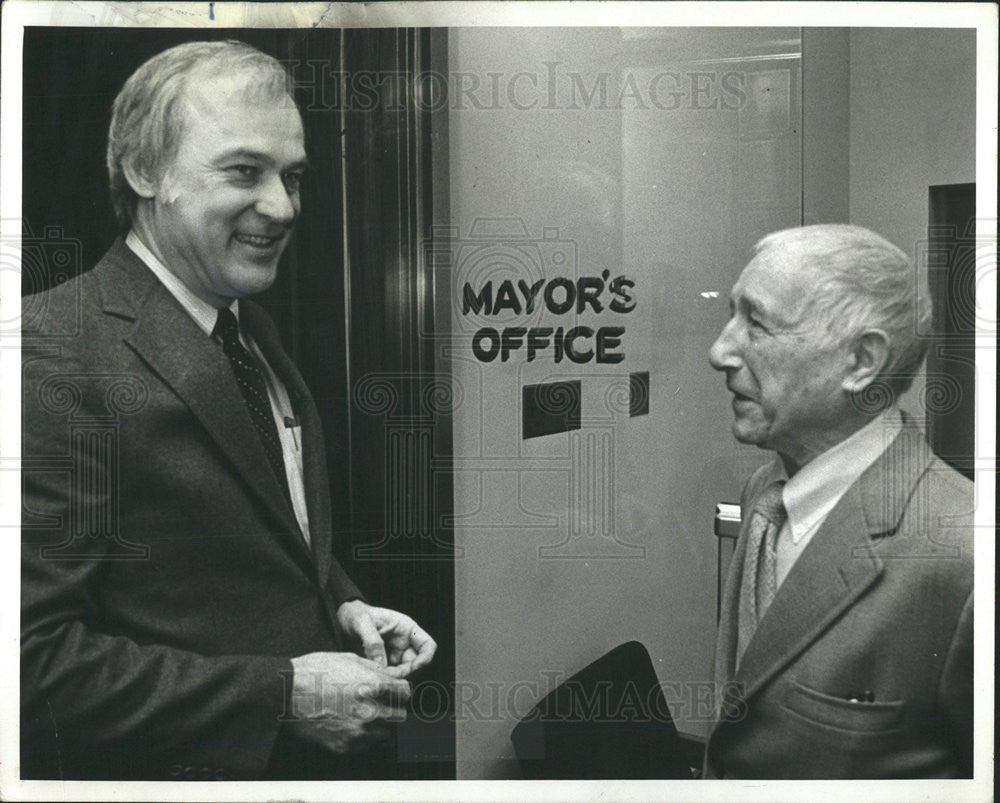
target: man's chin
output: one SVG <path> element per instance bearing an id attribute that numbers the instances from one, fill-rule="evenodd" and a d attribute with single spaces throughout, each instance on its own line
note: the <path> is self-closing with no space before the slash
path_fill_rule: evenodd
<path id="1" fill-rule="evenodd" d="M 768 448 L 765 444 L 765 436 L 758 427 L 736 418 L 732 425 L 732 434 L 737 441 L 743 444 L 756 446 L 760 448 Z"/>
<path id="2" fill-rule="evenodd" d="M 230 275 L 230 294 L 236 297 L 240 297 L 259 294 L 269 289 L 276 281 L 278 273 L 276 261 L 270 264 L 256 264 L 243 261 L 234 266 L 234 270 Z"/>

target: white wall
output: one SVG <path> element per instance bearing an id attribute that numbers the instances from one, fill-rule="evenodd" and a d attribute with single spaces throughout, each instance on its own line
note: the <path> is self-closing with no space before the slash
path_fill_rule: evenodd
<path id="1" fill-rule="evenodd" d="M 975 32 L 971 30 L 909 29 L 854 29 L 850 37 L 850 222 L 872 227 L 912 255 L 927 235 L 929 185 L 975 182 Z"/>
<path id="2" fill-rule="evenodd" d="M 921 245 L 927 236 L 929 185 L 975 182 L 975 31 L 958 29 L 871 29 L 854 29 L 850 33 L 850 222 L 876 230 L 909 254 L 926 271 L 926 263 L 920 259 Z M 904 407 L 920 418 L 923 414 L 923 383 L 919 379 L 901 402 Z"/>
<path id="3" fill-rule="evenodd" d="M 805 28 L 802 32 L 803 72 L 803 223 L 807 225 L 822 223 L 844 223 L 849 221 L 850 149 L 850 122 L 849 105 L 850 83 L 850 30 L 845 28 Z"/>

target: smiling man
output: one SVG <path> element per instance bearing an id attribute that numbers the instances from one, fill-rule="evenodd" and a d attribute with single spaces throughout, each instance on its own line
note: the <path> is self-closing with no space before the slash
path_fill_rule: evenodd
<path id="1" fill-rule="evenodd" d="M 732 428 L 736 440 L 774 452 L 773 459 L 750 478 L 742 498 L 743 524 L 726 586 L 716 652 L 716 688 L 725 691 L 707 746 L 705 776 L 735 778 L 880 778 L 971 777 L 972 767 L 973 486 L 931 452 L 916 422 L 895 405 L 922 364 L 931 309 L 927 288 L 902 252 L 872 231 L 843 224 L 784 230 L 763 238 L 731 292 L 732 316 L 710 350 L 711 366 L 725 374 L 734 416 Z"/>
<path id="2" fill-rule="evenodd" d="M 23 338 L 24 507 L 39 524 L 24 528 L 22 574 L 22 778 L 238 779 L 347 778 L 361 766 L 349 757 L 385 737 L 389 723 L 405 718 L 409 674 L 431 661 L 437 645 L 409 616 L 367 604 L 333 556 L 329 485 L 317 410 L 266 312 L 245 298 L 272 285 L 300 209 L 299 186 L 306 163 L 303 128 L 288 75 L 276 60 L 240 42 L 193 43 L 166 50 L 137 69 L 116 98 L 109 135 L 108 164 L 113 204 L 125 234 L 92 270 L 30 302 L 46 311 L 43 326 Z M 69 458 L 70 470 L 31 469 Z M 81 330 L 67 333 L 65 323 L 79 313 Z"/>

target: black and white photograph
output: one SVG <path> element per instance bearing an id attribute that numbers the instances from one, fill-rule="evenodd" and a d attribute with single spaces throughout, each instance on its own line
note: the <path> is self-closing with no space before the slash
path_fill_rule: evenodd
<path id="1" fill-rule="evenodd" d="M 3 6 L 0 475 L 5 538 L 0 794 L 8 800 L 593 800 L 989 799 L 993 793 L 997 163 L 997 5 L 966 3 L 113 3 L 12 0 Z"/>

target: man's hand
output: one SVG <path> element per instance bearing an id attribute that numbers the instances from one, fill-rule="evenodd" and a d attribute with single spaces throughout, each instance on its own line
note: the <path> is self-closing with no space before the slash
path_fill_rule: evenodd
<path id="1" fill-rule="evenodd" d="M 408 681 L 390 676 L 374 663 L 351 653 L 322 652 L 309 654 L 291 659 L 293 670 L 292 711 L 294 719 L 288 725 L 289 730 L 304 739 L 321 744 L 337 754 L 362 750 L 389 734 L 388 722 L 400 722 L 406 719 L 405 705 L 411 695 Z"/>
<path id="2" fill-rule="evenodd" d="M 346 634 L 359 640 L 366 657 L 384 669 L 387 674 L 404 679 L 418 669 L 430 663 L 437 648 L 436 642 L 408 616 L 389 609 L 374 607 L 360 600 L 352 600 L 341 605 L 337 612 L 338 621 Z"/>

